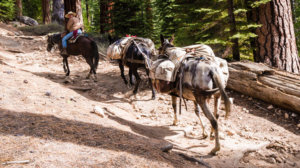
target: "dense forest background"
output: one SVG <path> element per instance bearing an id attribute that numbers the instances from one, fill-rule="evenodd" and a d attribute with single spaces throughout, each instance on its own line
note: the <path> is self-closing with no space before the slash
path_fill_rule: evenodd
<path id="1" fill-rule="evenodd" d="M 82 13 L 85 27 L 85 31 L 95 34 L 112 34 L 119 37 L 125 36 L 127 34 L 150 38 L 154 40 L 156 44 L 159 44 L 159 35 L 163 34 L 170 37 L 171 35 L 175 35 L 175 45 L 182 46 L 199 43 L 204 43 L 212 46 L 218 56 L 227 57 L 232 58 L 232 52 L 231 47 L 236 43 L 240 54 L 240 58 L 254 60 L 251 42 L 256 36 L 255 29 L 262 26 L 249 20 L 249 13 L 252 9 L 257 7 L 270 1 L 271 0 L 257 0 L 253 1 L 243 0 L 143 0 L 81 0 Z M 40 23 L 45 23 L 43 20 L 42 2 L 48 0 L 22 0 L 22 10 L 23 16 L 28 16 L 35 19 Z M 16 0 L 0 0 L 0 18 L 2 21 L 15 20 L 17 13 Z M 300 0 L 290 0 L 293 16 L 293 20 L 297 42 L 298 51 L 300 51 Z M 49 1 L 51 13 L 54 9 L 53 5 L 57 0 Z M 230 1 L 232 4 L 233 16 L 230 16 Z"/>

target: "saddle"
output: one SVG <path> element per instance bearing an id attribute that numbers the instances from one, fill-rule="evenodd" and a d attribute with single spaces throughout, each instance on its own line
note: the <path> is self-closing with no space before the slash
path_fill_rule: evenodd
<path id="1" fill-rule="evenodd" d="M 68 43 L 76 43 L 77 39 L 82 36 L 84 36 L 84 34 L 77 34 L 76 36 L 72 36 L 68 41 Z"/>

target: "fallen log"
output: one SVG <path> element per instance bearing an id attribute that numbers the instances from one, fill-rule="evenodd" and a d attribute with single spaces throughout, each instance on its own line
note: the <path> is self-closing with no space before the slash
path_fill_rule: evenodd
<path id="1" fill-rule="evenodd" d="M 300 115 L 300 75 L 298 75 L 282 71 L 269 67 L 264 64 L 260 63 L 248 62 L 234 62 L 228 64 L 229 68 L 229 79 L 227 84 L 227 88 L 244 94 L 264 101 L 299 113 Z"/>

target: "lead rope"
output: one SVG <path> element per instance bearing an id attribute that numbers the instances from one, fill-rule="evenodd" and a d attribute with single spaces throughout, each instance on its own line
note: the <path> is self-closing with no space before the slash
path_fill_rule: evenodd
<path id="1" fill-rule="evenodd" d="M 150 69 L 151 65 L 152 65 L 152 60 L 148 58 L 146 54 L 144 54 L 138 46 L 138 44 L 134 41 L 136 40 L 132 40 L 134 44 L 135 44 L 139 51 L 142 55 L 143 56 L 146 63 L 146 68 L 149 69 Z"/>
<path id="2" fill-rule="evenodd" d="M 180 100 L 179 105 L 179 113 L 181 116 L 181 107 L 183 94 L 182 91 L 183 93 L 182 89 L 183 91 L 182 82 L 183 78 L 183 74 L 185 63 L 185 59 L 186 61 L 185 57 L 181 64 L 180 68 L 179 77 L 179 93 L 180 91 L 179 96 Z M 186 101 L 185 104 L 186 106 Z"/>

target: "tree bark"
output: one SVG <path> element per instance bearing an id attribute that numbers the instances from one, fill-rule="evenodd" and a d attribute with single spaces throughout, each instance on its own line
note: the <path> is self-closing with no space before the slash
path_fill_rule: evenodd
<path id="1" fill-rule="evenodd" d="M 229 79 L 227 84 L 227 88 L 234 90 L 241 93 L 270 103 L 290 110 L 298 112 L 300 114 L 300 77 L 299 75 L 294 74 L 283 71 L 277 70 L 269 67 L 261 63 L 247 62 L 235 62 L 228 64 L 229 68 Z"/>
<path id="2" fill-rule="evenodd" d="M 151 3 L 151 0 L 146 0 L 146 13 L 147 29 L 147 33 L 146 33 L 148 38 L 151 38 L 153 35 L 153 15 Z"/>
<path id="3" fill-rule="evenodd" d="M 89 24 L 90 22 L 89 9 L 89 7 L 88 0 L 85 0 L 86 10 L 86 17 L 88 21 Z"/>
<path id="4" fill-rule="evenodd" d="M 253 10 L 251 6 L 251 4 L 252 0 L 245 0 L 245 4 L 247 9 L 246 15 L 247 17 L 247 21 L 248 23 L 252 23 L 253 22 L 252 17 Z M 253 56 L 256 54 L 256 48 L 257 48 L 256 46 L 255 39 L 253 38 L 250 39 L 250 44 Z M 254 35 L 255 34 L 255 30 L 252 29 L 251 31 Z"/>
<path id="5" fill-rule="evenodd" d="M 43 18 L 43 23 L 45 24 L 49 24 L 51 22 L 50 7 L 50 0 L 42 0 L 42 4 Z"/>
<path id="6" fill-rule="evenodd" d="M 230 22 L 229 21 L 230 25 L 230 33 L 232 37 L 237 31 L 236 30 L 236 23 L 235 19 L 234 12 L 233 0 L 227 0 L 228 8 L 228 14 Z M 233 58 L 234 60 L 238 61 L 240 60 L 239 43 L 237 38 L 232 39 L 231 41 L 233 44 L 232 48 Z"/>
<path id="7" fill-rule="evenodd" d="M 99 0 L 100 10 L 100 34 L 104 34 L 106 31 L 105 26 L 106 26 L 108 22 L 107 20 L 108 16 L 107 18 L 108 6 L 108 1 L 106 0 Z"/>
<path id="8" fill-rule="evenodd" d="M 17 18 L 18 18 L 22 16 L 23 16 L 22 13 L 22 0 L 16 0 L 16 5 L 17 11 L 16 9 Z"/>
<path id="9" fill-rule="evenodd" d="M 289 72 L 298 73 L 300 72 L 300 69 L 298 53 L 296 45 L 296 41 L 293 22 L 292 18 L 292 14 L 290 0 L 272 0 L 272 1 L 262 5 L 252 10 L 252 19 L 257 23 L 262 25 L 261 27 L 256 29 L 256 33 L 258 36 L 255 41 L 257 48 L 253 59 L 257 62 L 262 62 L 267 64 Z"/>
<path id="10" fill-rule="evenodd" d="M 63 23 L 64 25 L 64 4 L 63 0 L 53 0 L 53 4 L 52 19 L 51 17 L 52 21 L 53 22 L 57 22 L 57 23 L 62 25 Z"/>
<path id="11" fill-rule="evenodd" d="M 83 23 L 82 8 L 81 7 L 81 0 L 76 0 L 76 7 L 77 19 L 78 17 L 80 21 L 83 25 Z"/>

